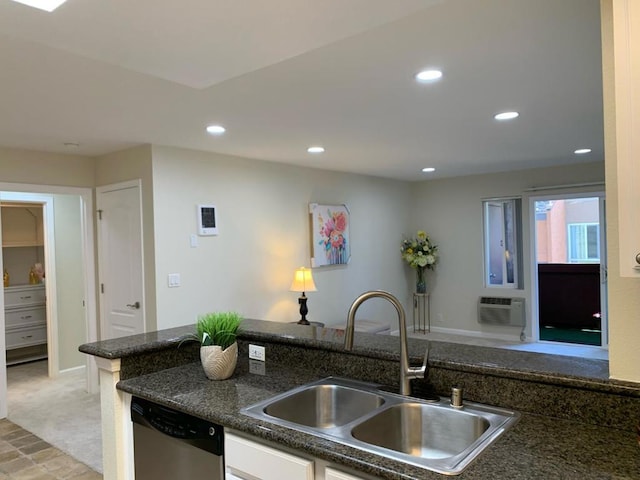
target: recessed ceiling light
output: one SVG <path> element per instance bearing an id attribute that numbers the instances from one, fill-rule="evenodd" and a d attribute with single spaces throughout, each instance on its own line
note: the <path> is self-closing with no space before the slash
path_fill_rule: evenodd
<path id="1" fill-rule="evenodd" d="M 308 153 L 316 154 L 325 152 L 325 149 L 321 146 L 311 146 L 313 147 L 309 147 L 307 150 Z"/>
<path id="2" fill-rule="evenodd" d="M 579 155 L 584 154 L 590 153 L 593 150 L 586 148 L 582 148 L 584 149 L 578 149 L 574 151 L 574 153 Z"/>
<path id="3" fill-rule="evenodd" d="M 436 171 L 434 167 L 426 167 L 422 169 L 422 172 L 429 173 Z"/>
<path id="4" fill-rule="evenodd" d="M 208 125 L 206 129 L 209 134 L 216 135 L 220 135 L 224 133 L 225 133 L 226 129 L 223 127 L 219 125 Z"/>
<path id="5" fill-rule="evenodd" d="M 418 82 L 425 83 L 434 82 L 442 77 L 442 71 L 433 69 L 428 69 L 430 70 L 425 70 L 418 73 L 415 77 Z"/>
<path id="6" fill-rule="evenodd" d="M 13 0 L 13 1 L 35 8 L 49 12 L 52 12 L 65 2 L 67 0 Z"/>
<path id="7" fill-rule="evenodd" d="M 499 113 L 494 116 L 495 119 L 501 121 L 514 119 L 518 117 L 519 113 L 515 111 L 506 111 L 508 112 L 503 112 Z"/>

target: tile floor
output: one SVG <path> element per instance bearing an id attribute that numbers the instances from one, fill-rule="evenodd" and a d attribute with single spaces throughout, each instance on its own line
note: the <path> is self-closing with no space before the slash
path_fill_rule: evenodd
<path id="1" fill-rule="evenodd" d="M 6 419 L 0 419 L 0 480 L 102 480 L 102 475 L 36 436 L 19 426 Z"/>
<path id="2" fill-rule="evenodd" d="M 8 420 L 13 424 L 38 437 L 40 441 L 47 444 L 78 465 L 79 470 L 98 472 L 97 476 L 78 477 L 82 478 L 102 478 L 99 474 L 102 470 L 100 408 L 99 394 L 90 395 L 85 390 L 85 379 L 83 370 L 65 373 L 55 380 L 47 377 L 47 364 L 46 360 L 7 367 L 8 399 Z M 0 479 L 11 478 L 38 480 L 74 477 L 54 476 L 4 476 L 0 473 Z M 0 449 L 0 462 L 4 455 Z M 55 462 L 63 462 L 62 457 Z M 1 473 L 4 465 L 0 463 Z"/>

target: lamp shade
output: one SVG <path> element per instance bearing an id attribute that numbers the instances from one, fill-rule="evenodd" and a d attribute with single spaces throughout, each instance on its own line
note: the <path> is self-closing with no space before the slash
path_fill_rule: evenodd
<path id="1" fill-rule="evenodd" d="M 317 291 L 312 275 L 312 272 L 310 268 L 301 267 L 296 270 L 294 274 L 294 278 L 289 291 L 302 292 Z"/>

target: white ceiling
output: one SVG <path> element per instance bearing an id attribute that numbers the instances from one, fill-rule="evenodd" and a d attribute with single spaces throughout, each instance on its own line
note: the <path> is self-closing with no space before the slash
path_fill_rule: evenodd
<path id="1" fill-rule="evenodd" d="M 291 164 L 411 180 L 603 160 L 603 135 L 599 0 L 269 0 L 70 0 L 51 14 L 7 0 L 0 0 L 0 146 L 97 156 L 143 143 L 176 146 Z M 425 67 L 438 67 L 445 73 L 441 81 L 427 86 L 414 82 L 413 75 Z M 518 110 L 522 116 L 510 123 L 495 122 L 492 115 L 503 110 Z M 210 123 L 224 124 L 228 133 L 216 138 L 204 131 Z M 307 154 L 306 147 L 320 143 L 327 149 L 323 155 Z M 578 157 L 572 153 L 576 148 L 592 148 L 591 154 Z M 421 167 L 435 166 L 436 174 L 422 174 Z M 80 143 L 78 148 L 65 147 L 65 142 Z"/>

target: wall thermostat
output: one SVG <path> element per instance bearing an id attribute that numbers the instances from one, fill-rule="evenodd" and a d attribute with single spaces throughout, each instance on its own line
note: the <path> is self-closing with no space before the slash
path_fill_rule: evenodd
<path id="1" fill-rule="evenodd" d="M 211 235 L 218 235 L 217 214 L 215 205 L 209 205 L 198 205 L 198 234 L 202 236 Z"/>

